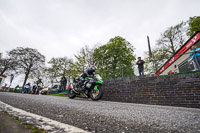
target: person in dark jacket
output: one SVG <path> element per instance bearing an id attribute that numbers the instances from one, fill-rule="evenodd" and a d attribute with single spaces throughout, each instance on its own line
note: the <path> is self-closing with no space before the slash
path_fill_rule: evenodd
<path id="1" fill-rule="evenodd" d="M 65 90 L 66 89 L 67 81 L 66 77 L 64 75 L 61 79 L 61 90 Z"/>
<path id="2" fill-rule="evenodd" d="M 38 79 L 36 82 L 37 85 L 39 86 L 43 86 L 43 84 L 42 79 Z"/>
<path id="3" fill-rule="evenodd" d="M 138 65 L 139 75 L 141 75 L 139 76 L 144 75 L 144 65 L 145 61 L 141 60 L 141 57 L 138 57 L 138 60 L 136 64 Z"/>

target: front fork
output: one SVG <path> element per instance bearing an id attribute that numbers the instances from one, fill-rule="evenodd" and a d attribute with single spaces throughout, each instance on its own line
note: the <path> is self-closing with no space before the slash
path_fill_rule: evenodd
<path id="1" fill-rule="evenodd" d="M 95 85 L 94 90 L 97 91 L 98 90 L 98 86 L 101 86 L 99 85 Z"/>

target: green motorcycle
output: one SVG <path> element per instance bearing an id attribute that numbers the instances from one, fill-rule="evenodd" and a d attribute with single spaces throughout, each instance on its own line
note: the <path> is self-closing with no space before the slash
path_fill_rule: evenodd
<path id="1" fill-rule="evenodd" d="M 101 76 L 97 74 L 93 77 L 88 77 L 84 80 L 86 80 L 84 84 L 80 84 L 80 79 L 74 79 L 73 83 L 72 84 L 69 89 L 68 93 L 68 97 L 72 99 L 76 97 L 76 95 L 78 95 L 83 94 L 85 97 L 90 98 L 95 101 L 100 100 L 103 95 L 103 88 L 102 90 L 103 81 L 101 77 L 99 77 Z M 82 89 L 79 88 L 84 88 Z"/>
<path id="2" fill-rule="evenodd" d="M 21 91 L 20 87 L 15 87 L 14 92 L 16 93 L 20 93 Z"/>

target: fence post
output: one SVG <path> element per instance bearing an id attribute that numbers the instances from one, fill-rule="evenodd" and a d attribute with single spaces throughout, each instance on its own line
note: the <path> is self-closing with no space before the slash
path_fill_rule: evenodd
<path id="1" fill-rule="evenodd" d="M 200 70 L 200 66 L 198 65 L 200 65 L 198 61 L 194 50 L 193 54 L 195 58 L 195 63 L 197 67 L 198 70 Z"/>
<path id="2" fill-rule="evenodd" d="M 123 67 L 121 67 L 122 75 L 123 78 Z"/>

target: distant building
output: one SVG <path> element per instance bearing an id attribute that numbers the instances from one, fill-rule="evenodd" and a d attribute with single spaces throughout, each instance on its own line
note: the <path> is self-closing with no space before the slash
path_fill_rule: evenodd
<path id="1" fill-rule="evenodd" d="M 173 73 L 177 73 L 193 71 L 195 70 L 195 67 L 192 61 L 192 58 L 186 53 L 188 53 L 192 50 L 190 48 L 195 45 L 196 46 L 199 48 L 200 48 L 200 31 L 197 32 L 187 40 L 185 44 L 174 54 L 172 58 L 171 58 L 157 71 L 155 75 L 157 76 L 160 75 L 166 75 L 172 72 Z"/>

